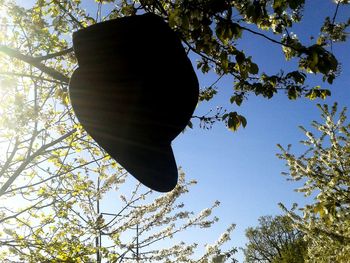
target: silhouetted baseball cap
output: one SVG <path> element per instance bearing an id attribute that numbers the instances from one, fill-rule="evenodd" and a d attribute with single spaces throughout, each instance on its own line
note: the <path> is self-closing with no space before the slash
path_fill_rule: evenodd
<path id="1" fill-rule="evenodd" d="M 131 174 L 141 182 L 152 189 L 162 192 L 170 191 L 176 186 L 178 177 L 177 166 L 171 146 L 171 142 L 186 126 L 192 115 L 198 100 L 198 80 L 179 38 L 160 17 L 153 14 L 147 14 L 136 16 L 126 17 L 99 23 L 73 33 L 73 46 L 79 65 L 71 77 L 69 92 L 74 111 L 82 125 L 86 130 L 102 148 Z"/>

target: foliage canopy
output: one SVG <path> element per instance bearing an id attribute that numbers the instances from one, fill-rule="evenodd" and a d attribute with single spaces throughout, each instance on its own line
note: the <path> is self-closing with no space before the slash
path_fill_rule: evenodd
<path id="1" fill-rule="evenodd" d="M 279 92 L 285 92 L 289 99 L 296 99 L 303 96 L 312 99 L 330 96 L 330 90 L 309 86 L 307 79 L 310 74 L 318 74 L 330 85 L 340 72 L 339 62 L 332 52 L 332 48 L 335 42 L 346 41 L 348 35 L 346 31 L 350 24 L 350 20 L 346 21 L 338 21 L 339 11 L 350 3 L 346 0 L 334 1 L 334 8 L 324 19 L 318 38 L 303 44 L 296 34 L 291 33 L 295 24 L 304 22 L 304 5 L 317 5 L 317 1 L 293 0 L 197 0 L 193 1 L 167 0 L 118 1 L 108 0 L 97 0 L 95 8 L 90 5 L 88 11 L 86 1 L 78 0 L 37 0 L 33 7 L 27 10 L 2 0 L 3 5 L 12 17 L 15 25 L 26 29 L 26 37 L 34 43 L 35 48 L 24 45 L 18 46 L 12 44 L 8 35 L 0 35 L 1 51 L 9 55 L 32 64 L 57 81 L 67 84 L 71 72 L 64 64 L 60 66 L 44 62 L 40 57 L 49 55 L 54 61 L 62 60 L 56 56 L 71 52 L 71 32 L 101 21 L 148 12 L 153 12 L 164 18 L 179 36 L 188 52 L 197 58 L 197 68 L 204 73 L 214 71 L 220 80 L 223 76 L 232 76 L 233 92 L 228 101 L 239 107 L 250 94 L 271 98 Z M 280 45 L 286 60 L 292 60 L 291 65 L 297 64 L 295 69 L 289 72 L 281 72 L 270 74 L 264 72 L 264 64 L 258 65 L 245 49 L 239 49 L 239 43 L 249 34 L 264 39 L 274 45 Z M 207 127 L 217 120 L 225 122 L 228 127 L 233 130 L 246 125 L 246 119 L 234 110 L 219 112 L 211 116 L 197 116 L 203 127 Z M 211 100 L 218 91 L 215 83 L 208 87 L 203 87 L 200 97 L 201 102 Z M 74 57 L 70 53 L 69 58 L 74 61 Z M 10 24 L 4 21 L 6 26 Z"/>
<path id="2" fill-rule="evenodd" d="M 246 235 L 248 242 L 243 250 L 245 257 L 245 262 L 250 263 L 263 263 L 267 262 L 278 263 L 303 263 L 306 250 L 306 244 L 303 240 L 303 236 L 301 232 L 293 228 L 292 221 L 288 216 L 278 216 L 274 217 L 270 216 L 263 216 L 259 218 L 259 225 L 253 228 L 251 227 L 246 230 Z"/>

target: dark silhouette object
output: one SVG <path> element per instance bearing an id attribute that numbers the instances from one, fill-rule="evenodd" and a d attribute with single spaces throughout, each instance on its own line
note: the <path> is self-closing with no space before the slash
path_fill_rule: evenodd
<path id="1" fill-rule="evenodd" d="M 127 17 L 100 23 L 78 31 L 73 34 L 73 46 L 80 67 L 75 70 L 71 79 L 69 92 L 73 108 L 79 120 L 88 133 L 114 158 L 129 172 L 141 182 L 152 189 L 162 192 L 170 191 L 176 186 L 178 177 L 177 167 L 171 146 L 171 141 L 184 129 L 191 117 L 198 100 L 198 81 L 192 66 L 178 37 L 161 18 L 153 14 L 146 14 L 137 16 Z"/>

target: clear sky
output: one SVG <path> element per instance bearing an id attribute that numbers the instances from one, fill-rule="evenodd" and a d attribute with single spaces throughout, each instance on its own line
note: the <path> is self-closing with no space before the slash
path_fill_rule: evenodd
<path id="1" fill-rule="evenodd" d="M 350 76 L 350 43 L 343 44 L 337 44 L 332 48 L 342 64 L 342 74 L 334 83 L 331 88 L 332 96 L 324 101 L 320 100 L 311 101 L 304 99 L 290 101 L 283 95 L 275 97 L 269 100 L 251 95 L 247 101 L 240 107 L 228 104 L 229 96 L 232 92 L 233 80 L 229 78 L 224 78 L 216 85 L 220 87 L 218 96 L 209 103 L 200 104 L 196 110 L 195 114 L 200 115 L 217 106 L 225 106 L 230 110 L 236 110 L 247 118 L 248 124 L 246 128 L 233 133 L 222 124 L 214 125 L 211 130 L 203 130 L 195 123 L 193 130 L 188 130 L 173 142 L 173 147 L 178 166 L 182 167 L 188 178 L 197 180 L 198 184 L 187 194 L 184 200 L 188 209 L 198 211 L 210 206 L 215 200 L 221 201 L 221 206 L 214 212 L 220 219 L 218 224 L 208 231 L 195 231 L 196 235 L 185 235 L 185 240 L 212 242 L 232 223 L 238 224 L 230 242 L 232 246 L 243 247 L 245 242 L 244 231 L 247 227 L 256 225 L 259 217 L 265 215 L 273 215 L 282 213 L 277 204 L 282 201 L 289 208 L 293 202 L 304 203 L 306 199 L 292 190 L 298 186 L 288 181 L 279 174 L 286 169 L 285 164 L 275 156 L 278 150 L 275 144 L 279 143 L 285 146 L 290 143 L 294 145 L 294 151 L 299 152 L 303 149 L 298 145 L 298 141 L 304 138 L 297 126 L 302 125 L 308 127 L 311 121 L 320 118 L 316 103 L 323 103 L 333 104 L 337 100 L 339 107 L 350 106 L 350 92 L 349 88 Z M 252 56 L 254 61 L 261 66 L 260 70 L 269 73 L 276 73 L 282 68 L 288 70 L 291 63 L 285 63 L 280 46 L 271 43 L 266 40 L 251 36 L 246 31 L 239 46 Z M 305 18 L 301 25 L 292 29 L 305 42 L 311 34 L 317 39 L 320 26 L 325 16 L 332 16 L 336 7 L 331 0 L 308 0 L 313 4 L 305 6 Z M 208 86 L 215 80 L 215 75 L 204 76 L 198 73 L 201 87 Z M 345 17 L 349 18 L 350 10 L 342 8 L 339 13 L 338 18 Z M 316 78 L 309 84 L 318 86 L 321 82 Z M 242 253 L 237 253 L 236 258 L 243 262 Z"/>

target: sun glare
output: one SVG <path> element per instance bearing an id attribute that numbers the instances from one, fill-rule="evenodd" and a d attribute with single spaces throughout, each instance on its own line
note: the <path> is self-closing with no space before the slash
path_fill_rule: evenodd
<path id="1" fill-rule="evenodd" d="M 4 17 L 6 20 L 7 15 L 6 13 L 6 9 L 4 5 L 5 4 L 1 4 L 0 2 L 0 20 L 1 26 L 0 30 L 2 30 L 3 22 Z"/>

